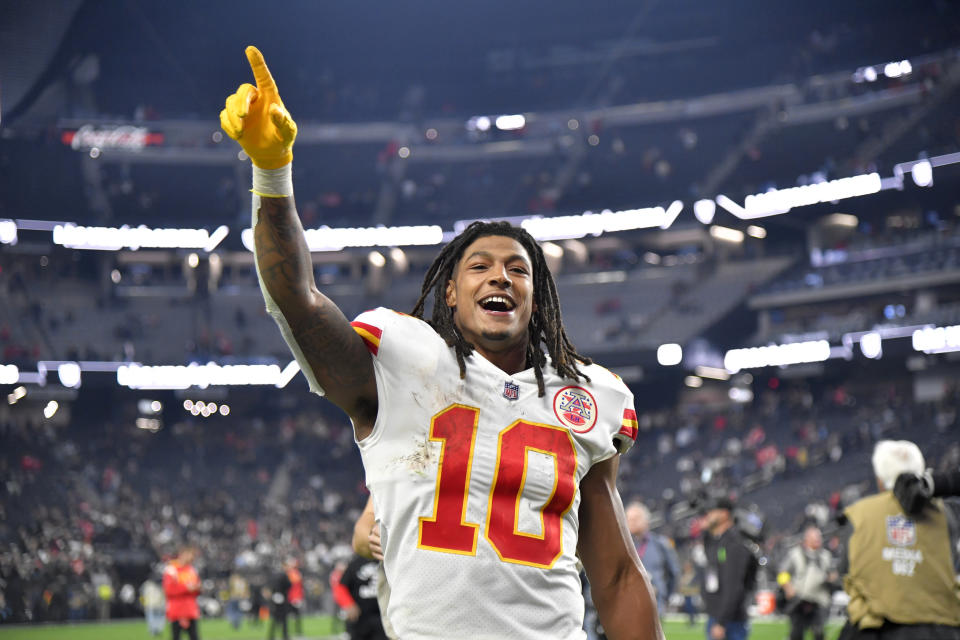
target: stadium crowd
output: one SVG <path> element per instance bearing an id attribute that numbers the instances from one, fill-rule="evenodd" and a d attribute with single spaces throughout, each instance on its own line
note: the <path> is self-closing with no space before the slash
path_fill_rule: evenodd
<path id="1" fill-rule="evenodd" d="M 234 410 L 228 417 L 175 419 L 179 406 L 167 410 L 167 427 L 155 433 L 134 428 L 132 417 L 86 417 L 76 410 L 67 425 L 5 407 L 0 412 L 0 471 L 3 477 L 0 525 L 1 620 L 13 622 L 140 616 L 138 586 L 183 544 L 195 545 L 207 614 L 221 614 L 229 600 L 227 580 L 235 572 L 250 582 L 255 612 L 259 590 L 291 555 L 302 562 L 307 610 L 334 611 L 327 580 L 335 565 L 349 557 L 353 520 L 365 501 L 362 474 L 348 422 L 322 411 L 291 410 L 272 420 Z M 960 394 L 955 387 L 937 403 L 914 403 L 905 387 L 849 383 L 817 389 L 770 379 L 753 404 L 733 411 L 678 409 L 640 413 L 638 447 L 622 460 L 620 486 L 625 500 L 640 500 L 651 510 L 651 528 L 675 541 L 682 565 L 702 558 L 699 502 L 707 492 L 738 496 L 738 516 L 755 530 L 772 569 L 779 565 L 807 523 L 823 528 L 827 548 L 836 552 L 834 515 L 870 490 L 868 458 L 876 440 L 906 436 L 919 443 L 934 469 L 960 465 L 960 447 L 955 440 Z M 760 585 L 771 586 L 773 572 L 761 573 Z M 670 606 L 679 610 L 684 598 L 675 595 Z"/>

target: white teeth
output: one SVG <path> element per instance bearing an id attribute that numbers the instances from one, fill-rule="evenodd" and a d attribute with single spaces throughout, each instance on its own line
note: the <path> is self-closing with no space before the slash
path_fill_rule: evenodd
<path id="1" fill-rule="evenodd" d="M 503 304 L 512 310 L 515 306 L 513 302 L 509 299 L 505 297 L 501 296 L 490 296 L 481 300 L 481 304 L 490 303 L 494 303 L 494 302 Z"/>

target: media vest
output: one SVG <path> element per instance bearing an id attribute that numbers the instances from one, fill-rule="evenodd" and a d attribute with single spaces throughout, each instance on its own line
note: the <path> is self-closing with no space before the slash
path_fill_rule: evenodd
<path id="1" fill-rule="evenodd" d="M 862 629 L 880 627 L 886 621 L 901 624 L 934 624 L 960 626 L 960 587 L 953 572 L 948 526 L 942 503 L 938 499 L 918 517 L 905 517 L 891 490 L 860 500 L 846 509 L 845 514 L 853 527 L 848 549 L 849 573 L 844 578 L 844 587 L 850 598 L 848 613 L 850 621 Z"/>

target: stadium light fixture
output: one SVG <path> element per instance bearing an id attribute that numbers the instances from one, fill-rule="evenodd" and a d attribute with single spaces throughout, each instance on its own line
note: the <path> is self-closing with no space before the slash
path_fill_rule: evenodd
<path id="1" fill-rule="evenodd" d="M 914 349 L 928 354 L 960 351 L 960 324 L 946 327 L 928 327 L 914 330 L 912 337 L 912 345 Z"/>
<path id="2" fill-rule="evenodd" d="M 18 239 L 17 230 L 17 224 L 12 220 L 0 220 L 0 244 L 7 244 L 12 245 L 16 244 Z"/>
<path id="3" fill-rule="evenodd" d="M 860 337 L 860 349 L 864 356 L 871 359 L 880 359 L 883 353 L 882 346 L 882 338 L 880 334 L 876 332 L 868 332 Z"/>
<path id="4" fill-rule="evenodd" d="M 43 410 L 43 414 L 46 419 L 51 419 L 57 412 L 59 408 L 59 404 L 54 400 L 50 400 L 45 406 Z"/>
<path id="5" fill-rule="evenodd" d="M 502 131 L 512 131 L 522 129 L 526 124 L 525 116 L 521 114 L 514 114 L 512 115 L 501 115 L 496 118 L 495 122 L 495 126 Z"/>
<path id="6" fill-rule="evenodd" d="M 738 218 L 748 220 L 787 213 L 795 207 L 831 202 L 876 193 L 884 188 L 883 181 L 877 172 L 785 189 L 772 189 L 763 193 L 748 195 L 742 207 L 724 194 L 716 196 L 716 203 Z"/>
<path id="7" fill-rule="evenodd" d="M 20 378 L 20 373 L 19 369 L 16 365 L 10 364 L 8 365 L 0 365 L 0 384 L 14 384 L 18 382 Z"/>
<path id="8" fill-rule="evenodd" d="M 721 241 L 736 244 L 741 244 L 744 240 L 744 233 L 739 230 L 717 225 L 712 225 L 709 230 L 710 236 Z"/>
<path id="9" fill-rule="evenodd" d="M 186 389 L 192 387 L 204 388 L 214 386 L 276 385 L 281 379 L 281 368 L 277 365 L 220 365 L 214 362 L 203 364 L 195 363 L 185 366 L 146 366 L 134 363 L 122 365 L 117 369 L 117 383 L 132 389 Z M 195 402 L 194 409 L 200 404 Z"/>
<path id="10" fill-rule="evenodd" d="M 57 369 L 59 379 L 62 385 L 69 388 L 79 388 L 81 384 L 81 371 L 78 363 L 74 362 L 65 362 L 58 365 Z"/>
<path id="11" fill-rule="evenodd" d="M 374 267 L 378 269 L 383 268 L 386 264 L 386 259 L 384 255 L 377 251 L 371 251 L 368 255 L 368 262 Z"/>
<path id="12" fill-rule="evenodd" d="M 746 230 L 747 235 L 759 239 L 763 239 L 767 237 L 767 232 L 765 228 L 755 225 L 749 225 Z"/>
<path id="13" fill-rule="evenodd" d="M 551 242 L 545 242 L 541 244 L 541 248 L 545 256 L 556 259 L 562 259 L 565 250 L 558 244 Z"/>
<path id="14" fill-rule="evenodd" d="M 279 378 L 275 384 L 276 388 L 284 388 L 296 375 L 301 370 L 298 361 L 294 360 L 289 363 L 286 366 L 281 372 Z"/>
<path id="15" fill-rule="evenodd" d="M 709 378 L 722 381 L 728 380 L 732 375 L 725 369 L 701 365 L 695 368 L 695 375 L 705 378 Z"/>
<path id="16" fill-rule="evenodd" d="M 666 209 L 658 207 L 612 211 L 607 208 L 599 213 L 587 211 L 579 215 L 547 217 L 534 217 L 523 219 L 519 225 L 527 230 L 536 240 L 541 241 L 582 238 L 588 236 L 599 236 L 605 233 L 641 229 L 669 226 L 672 222 Z"/>
<path id="17" fill-rule="evenodd" d="M 9 394 L 7 398 L 10 405 L 14 405 L 21 399 L 27 395 L 27 391 L 25 387 L 21 385 L 17 387 Z"/>
<path id="18" fill-rule="evenodd" d="M 664 220 L 660 225 L 660 229 L 665 230 L 669 229 L 683 210 L 683 202 L 679 200 L 674 200 L 667 208 L 664 215 Z"/>
<path id="19" fill-rule="evenodd" d="M 687 387 L 694 388 L 698 388 L 702 387 L 703 383 L 703 379 L 694 375 L 690 375 L 692 376 L 688 376 L 684 379 L 684 383 Z"/>
<path id="20" fill-rule="evenodd" d="M 304 234 L 309 250 L 313 252 L 339 251 L 347 247 L 387 247 L 437 245 L 443 242 L 443 229 L 437 225 L 355 228 L 332 228 L 325 226 L 319 228 L 305 230 Z M 250 251 L 254 251 L 253 234 L 252 229 L 246 228 L 241 233 L 241 243 Z"/>
<path id="21" fill-rule="evenodd" d="M 694 202 L 694 215 L 698 221 L 705 225 L 711 224 L 714 218 L 716 209 L 716 202 L 709 199 L 702 199 Z"/>
<path id="22" fill-rule="evenodd" d="M 660 365 L 665 366 L 674 366 L 679 364 L 682 360 L 683 353 L 681 345 L 674 343 L 666 343 L 659 346 L 657 350 L 657 360 Z"/>
<path id="23" fill-rule="evenodd" d="M 736 349 L 728 351 L 724 358 L 724 365 L 730 373 L 736 373 L 744 369 L 774 366 L 786 366 L 794 364 L 821 362 L 828 360 L 831 356 L 831 348 L 828 340 L 817 340 L 783 344 L 777 345 L 773 344 L 762 347 Z"/>
<path id="24" fill-rule="evenodd" d="M 144 225 L 132 228 L 127 225 L 119 227 L 90 227 L 77 225 L 73 223 L 55 224 L 52 230 L 54 244 L 75 249 L 116 251 L 124 249 L 137 250 L 143 248 L 168 249 L 200 249 L 211 251 L 229 234 L 229 228 L 222 224 L 212 234 L 205 229 L 168 228 L 151 228 Z"/>
<path id="25" fill-rule="evenodd" d="M 933 168 L 931 164 L 928 160 L 923 160 L 913 165 L 911 172 L 912 178 L 915 184 L 920 187 L 931 187 L 933 184 L 933 177 L 932 172 Z"/>

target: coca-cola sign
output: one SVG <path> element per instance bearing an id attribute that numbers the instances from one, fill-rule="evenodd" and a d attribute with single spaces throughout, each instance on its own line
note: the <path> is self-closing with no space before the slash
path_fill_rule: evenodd
<path id="1" fill-rule="evenodd" d="M 128 125 L 121 125 L 113 127 L 97 127 L 93 125 L 85 125 L 74 131 L 64 131 L 61 138 L 64 144 L 68 145 L 77 150 L 95 148 L 103 149 L 110 148 L 115 149 L 138 150 L 150 145 L 161 145 L 164 141 L 163 133 L 150 133 L 146 127 L 139 127 Z"/>

